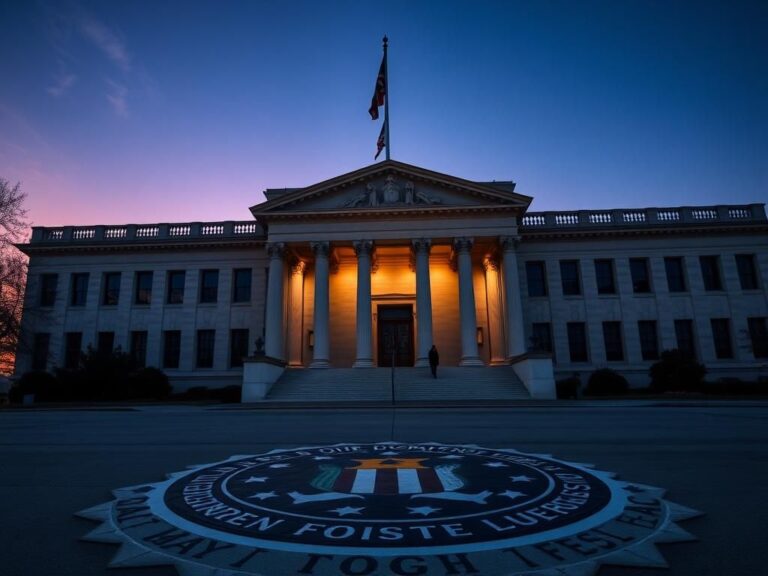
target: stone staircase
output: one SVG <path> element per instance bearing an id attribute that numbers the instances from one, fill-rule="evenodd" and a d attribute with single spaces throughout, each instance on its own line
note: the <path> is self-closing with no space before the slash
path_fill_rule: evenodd
<path id="1" fill-rule="evenodd" d="M 494 367 L 439 367 L 437 379 L 433 379 L 428 368 L 401 367 L 395 369 L 395 397 L 397 402 L 485 401 L 530 399 L 530 395 L 512 368 L 507 366 Z M 391 368 L 376 368 L 360 369 L 346 368 L 342 369 L 287 369 L 273 387 L 263 402 L 392 402 Z"/>

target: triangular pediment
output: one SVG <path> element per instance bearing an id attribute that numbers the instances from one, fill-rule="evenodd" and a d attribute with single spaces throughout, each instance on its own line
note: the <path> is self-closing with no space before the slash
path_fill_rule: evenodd
<path id="1" fill-rule="evenodd" d="M 474 182 L 424 169 L 392 160 L 388 160 L 304 188 L 266 191 L 267 201 L 250 208 L 253 215 L 262 220 L 278 217 L 338 215 L 372 215 L 395 212 L 440 212 L 488 210 L 504 210 L 523 214 L 533 198 L 515 193 L 513 182 Z"/>

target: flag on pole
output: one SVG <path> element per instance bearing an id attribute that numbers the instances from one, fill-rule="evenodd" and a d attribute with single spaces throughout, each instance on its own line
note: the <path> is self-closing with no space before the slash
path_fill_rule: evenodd
<path id="1" fill-rule="evenodd" d="M 382 60 L 376 81 L 375 88 L 369 113 L 374 121 L 379 118 L 379 114 L 378 108 L 384 104 L 387 89 L 386 82 L 386 54 Z"/>
<path id="2" fill-rule="evenodd" d="M 377 141 L 377 152 L 374 159 L 376 160 L 385 146 L 386 138 L 386 124 L 383 124 L 381 130 L 380 134 Z"/>

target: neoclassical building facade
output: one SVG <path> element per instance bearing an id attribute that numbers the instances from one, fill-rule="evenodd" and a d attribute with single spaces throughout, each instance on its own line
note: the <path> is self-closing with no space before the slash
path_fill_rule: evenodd
<path id="1" fill-rule="evenodd" d="M 625 374 L 635 386 L 647 383 L 647 370 L 663 349 L 678 348 L 704 362 L 713 376 L 768 377 L 768 226 L 763 205 L 629 209 L 536 213 L 527 211 L 533 198 L 516 193 L 514 182 L 474 182 L 389 160 L 308 187 L 266 190 L 266 201 L 251 208 L 254 221 L 45 228 L 35 228 L 30 242 L 21 247 L 31 258 L 17 372 L 71 366 L 85 347 L 127 349 L 142 363 L 165 369 L 176 388 L 227 385 L 243 381 L 243 358 L 253 354 L 255 339 L 263 338 L 265 355 L 290 371 L 329 368 L 424 367 L 432 344 L 440 351 L 441 366 L 488 368 L 514 365 L 532 395 L 546 397 L 554 392 L 534 393 L 530 361 L 550 363 L 548 380 L 607 366 Z"/>

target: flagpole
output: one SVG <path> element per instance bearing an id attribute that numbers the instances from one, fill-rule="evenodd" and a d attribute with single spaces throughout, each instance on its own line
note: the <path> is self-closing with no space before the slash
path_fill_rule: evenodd
<path id="1" fill-rule="evenodd" d="M 389 105 L 390 87 L 388 80 L 388 63 L 387 59 L 388 39 L 386 35 L 383 38 L 383 45 L 385 65 L 385 85 L 386 89 L 385 96 L 385 116 L 384 120 L 385 130 L 385 138 L 386 160 L 390 160 L 390 137 L 388 103 Z"/>

